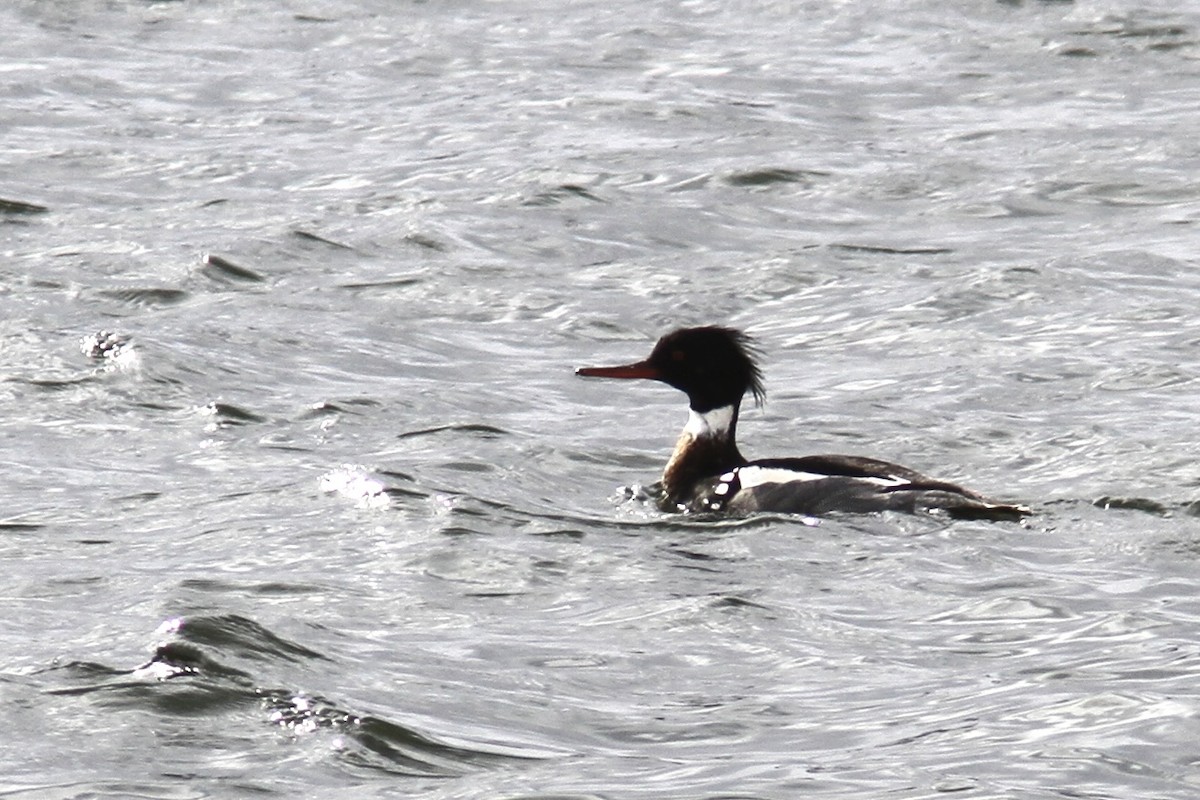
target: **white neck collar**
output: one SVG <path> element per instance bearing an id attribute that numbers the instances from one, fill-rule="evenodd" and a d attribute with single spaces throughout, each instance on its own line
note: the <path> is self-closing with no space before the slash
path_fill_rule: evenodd
<path id="1" fill-rule="evenodd" d="M 689 419 L 683 431 L 697 438 L 710 438 L 723 439 L 728 438 L 734 420 L 735 410 L 733 406 L 726 406 L 701 413 L 689 408 Z"/>

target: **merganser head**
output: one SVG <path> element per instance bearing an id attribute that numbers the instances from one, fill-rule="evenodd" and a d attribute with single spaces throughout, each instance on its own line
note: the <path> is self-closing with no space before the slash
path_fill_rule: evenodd
<path id="1" fill-rule="evenodd" d="M 678 329 L 660 338 L 649 357 L 642 361 L 622 366 L 582 368 L 576 370 L 577 375 L 588 377 L 659 380 L 688 394 L 690 409 L 701 414 L 725 407 L 736 408 L 747 391 L 751 392 L 757 403 L 761 404 L 765 395 L 753 340 L 747 334 L 732 328 L 715 326 Z"/>

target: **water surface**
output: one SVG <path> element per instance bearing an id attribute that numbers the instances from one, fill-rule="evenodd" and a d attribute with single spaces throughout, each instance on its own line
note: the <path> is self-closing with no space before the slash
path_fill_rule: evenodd
<path id="1" fill-rule="evenodd" d="M 1199 335 L 1195 247 L 1200 205 L 1200 14 L 1163 2 L 831 3 L 574 3 L 551 14 L 529 2 L 61 2 L 12 3 L 0 12 L 4 118 L 0 131 L 0 397 L 5 485 L 0 550 L 9 578 L 0 597 L 0 776 L 7 797 L 430 797 L 1194 798 L 1200 782 L 1196 744 L 1200 469 L 1193 459 Z M 573 367 L 636 359 L 672 326 L 717 322 L 748 328 L 766 353 L 767 405 L 742 412 L 743 449 L 754 457 L 836 451 L 886 457 L 1036 509 L 1026 526 L 899 516 L 709 520 L 666 517 L 626 498 L 624 488 L 655 480 L 685 413 L 669 388 L 575 380 Z"/>

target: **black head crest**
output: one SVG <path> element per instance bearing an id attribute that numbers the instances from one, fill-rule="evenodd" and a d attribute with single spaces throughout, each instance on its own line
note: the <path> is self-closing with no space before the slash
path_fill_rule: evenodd
<path id="1" fill-rule="evenodd" d="M 655 367 L 660 374 L 659 379 L 687 393 L 694 409 L 701 412 L 739 403 L 746 392 L 750 392 L 759 406 L 766 396 L 758 363 L 759 352 L 751 336 L 737 329 L 719 326 L 676 329 L 659 340 L 647 362 Z"/>

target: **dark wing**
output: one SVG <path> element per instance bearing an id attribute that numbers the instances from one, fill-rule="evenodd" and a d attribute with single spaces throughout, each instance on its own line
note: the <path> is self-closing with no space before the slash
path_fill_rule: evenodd
<path id="1" fill-rule="evenodd" d="M 908 488 L 957 491 L 972 497 L 975 493 L 951 483 L 934 479 L 904 466 L 872 458 L 832 454 L 824 454 L 793 458 L 783 458 L 756 460 L 751 464 L 767 468 L 787 469 L 816 474 L 854 478 L 871 478 L 906 481 Z"/>
<path id="2" fill-rule="evenodd" d="M 898 501 L 901 495 L 907 499 L 903 503 L 926 507 L 943 509 L 952 516 L 966 518 L 1015 520 L 1029 514 L 1030 510 L 1022 506 L 996 502 L 976 492 L 956 484 L 935 479 L 901 465 L 866 457 L 826 454 L 802 457 L 757 460 L 747 465 L 771 469 L 783 469 L 833 477 L 889 480 L 889 485 L 876 485 L 872 491 L 879 497 L 890 495 Z"/>

